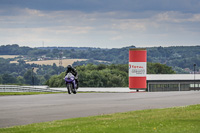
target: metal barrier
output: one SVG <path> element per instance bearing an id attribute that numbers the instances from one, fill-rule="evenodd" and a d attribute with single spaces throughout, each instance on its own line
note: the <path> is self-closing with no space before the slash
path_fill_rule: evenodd
<path id="1" fill-rule="evenodd" d="M 51 89 L 47 86 L 27 86 L 11 85 L 0 85 L 0 92 L 66 92 L 62 90 L 60 90 Z"/>

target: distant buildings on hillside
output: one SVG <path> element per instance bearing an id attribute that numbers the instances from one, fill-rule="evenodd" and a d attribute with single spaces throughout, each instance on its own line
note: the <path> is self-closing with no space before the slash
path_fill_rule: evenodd
<path id="1" fill-rule="evenodd" d="M 188 69 L 190 68 L 185 68 L 184 70 L 189 73 L 192 74 L 194 74 L 194 70 Z M 197 71 L 196 69 L 195 74 L 200 74 L 200 69 L 198 70 Z"/>

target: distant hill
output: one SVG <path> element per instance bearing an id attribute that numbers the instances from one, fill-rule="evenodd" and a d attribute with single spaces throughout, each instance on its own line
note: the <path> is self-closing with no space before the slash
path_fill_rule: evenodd
<path id="1" fill-rule="evenodd" d="M 55 49 L 62 50 L 86 50 L 90 49 L 95 50 L 95 49 L 99 49 L 101 48 L 89 47 L 36 47 L 36 48 L 44 50 L 51 50 Z"/>
<path id="2" fill-rule="evenodd" d="M 179 73 L 185 73 L 183 72 L 189 73 L 193 72 L 193 64 L 197 64 L 197 69 L 199 72 L 200 66 L 200 46 L 174 46 L 172 47 L 152 47 L 147 49 L 147 58 L 148 62 L 158 62 L 173 67 L 174 70 Z M 183 71 L 179 68 L 186 69 Z"/>
<path id="3" fill-rule="evenodd" d="M 19 45 L 15 44 L 11 45 L 1 45 L 0 48 L 0 55 L 27 55 L 29 51 L 33 50 L 33 48 L 27 47 L 19 47 Z"/>
<path id="4" fill-rule="evenodd" d="M 26 56 L 31 58 L 32 61 L 36 60 L 42 56 L 45 57 L 43 56 L 56 59 L 54 58 L 59 58 L 61 55 L 61 50 L 62 52 L 62 56 L 66 58 L 73 59 L 89 59 L 89 61 L 85 62 L 75 63 L 79 65 L 89 63 L 95 63 L 94 59 L 95 60 L 98 60 L 107 61 L 103 63 L 120 64 L 127 64 L 129 59 L 128 55 L 129 51 L 129 48 L 135 48 L 135 46 L 125 47 L 121 48 L 103 49 L 99 48 L 83 47 L 44 47 L 34 48 L 24 47 L 20 47 L 16 44 L 12 45 L 4 45 L 0 46 L 0 55 L 26 55 Z M 150 62 L 156 62 L 160 63 L 165 64 L 172 67 L 178 73 L 191 73 L 193 70 L 193 63 L 197 64 L 196 70 L 200 70 L 200 46 L 172 46 L 170 47 L 148 47 L 147 50 L 147 61 Z"/>

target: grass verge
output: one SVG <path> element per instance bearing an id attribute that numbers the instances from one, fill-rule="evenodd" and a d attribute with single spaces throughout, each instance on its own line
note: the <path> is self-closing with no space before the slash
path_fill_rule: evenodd
<path id="1" fill-rule="evenodd" d="M 51 94 L 64 93 L 62 92 L 0 92 L 0 96 L 13 95 L 32 95 L 45 94 Z"/>
<path id="2" fill-rule="evenodd" d="M 63 132 L 70 133 L 104 133 L 102 132 L 109 133 L 166 133 L 199 133 L 200 129 L 200 104 L 196 105 L 179 107 L 163 109 L 143 110 L 139 111 L 135 111 L 123 113 L 119 113 L 89 117 L 69 119 L 64 120 L 60 120 L 49 122 L 39 123 L 21 126 L 17 126 L 8 128 L 0 128 L 0 133 L 23 133 L 27 132 L 34 133 L 59 133 Z"/>

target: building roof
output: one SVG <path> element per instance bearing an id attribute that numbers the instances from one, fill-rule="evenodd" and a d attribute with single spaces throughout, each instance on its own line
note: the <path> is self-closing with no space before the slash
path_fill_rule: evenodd
<path id="1" fill-rule="evenodd" d="M 148 81 L 152 81 L 159 80 L 159 81 L 163 80 L 167 81 L 168 80 L 172 81 L 170 80 L 194 80 L 194 74 L 147 74 L 147 79 Z M 200 80 L 200 74 L 195 74 L 195 80 Z"/>

